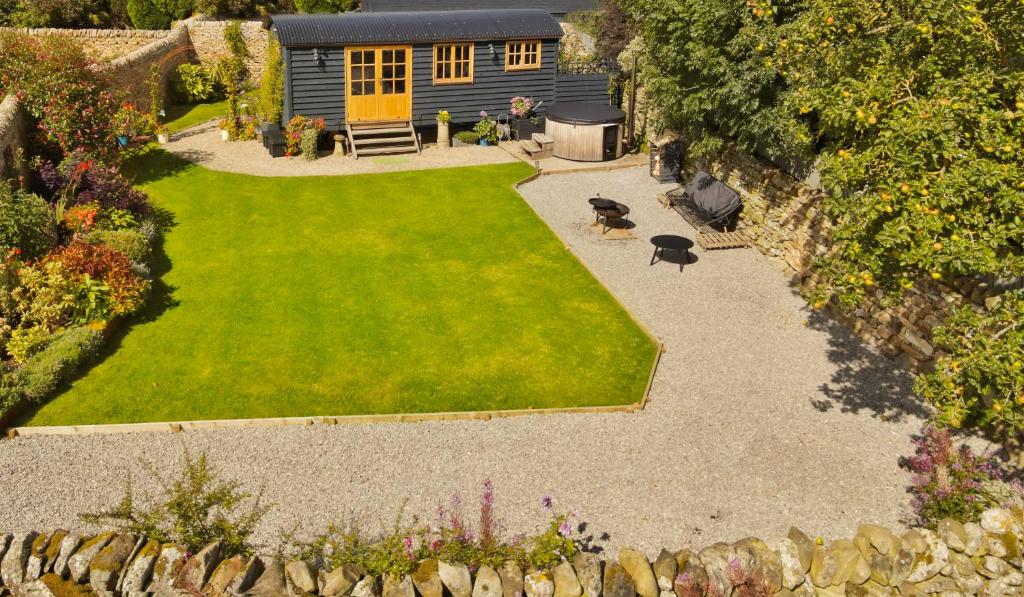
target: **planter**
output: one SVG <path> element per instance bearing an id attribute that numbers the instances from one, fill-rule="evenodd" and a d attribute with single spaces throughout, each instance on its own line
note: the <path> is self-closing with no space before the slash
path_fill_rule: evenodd
<path id="1" fill-rule="evenodd" d="M 438 122 L 437 139 L 437 145 L 439 148 L 446 149 L 451 147 L 449 128 L 449 123 L 444 123 Z"/>
<path id="2" fill-rule="evenodd" d="M 169 135 L 165 133 L 158 133 L 157 136 L 157 140 L 159 144 L 167 144 L 169 141 Z"/>
<path id="3" fill-rule="evenodd" d="M 230 136 L 229 131 L 225 129 L 221 129 L 220 133 L 221 139 L 223 142 L 227 142 L 230 140 Z"/>
<path id="4" fill-rule="evenodd" d="M 492 144 L 486 139 L 480 139 L 479 141 L 479 145 L 484 146 L 489 146 Z"/>
<path id="5" fill-rule="evenodd" d="M 536 124 L 528 118 L 524 118 L 522 119 L 515 119 L 510 127 L 517 132 L 516 138 L 523 140 L 531 139 L 534 133 L 543 133 L 545 130 L 545 121 L 542 119 Z"/>

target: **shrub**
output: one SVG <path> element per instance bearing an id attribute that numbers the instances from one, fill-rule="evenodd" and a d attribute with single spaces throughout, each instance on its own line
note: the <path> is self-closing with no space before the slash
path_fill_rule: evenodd
<path id="1" fill-rule="evenodd" d="M 474 131 L 461 131 L 454 134 L 454 138 L 460 142 L 474 145 L 478 143 L 480 138 L 480 135 Z"/>
<path id="2" fill-rule="evenodd" d="M 106 319 L 110 314 L 111 303 L 108 289 L 97 277 L 84 277 L 58 261 L 48 258 L 35 264 L 22 266 L 18 272 L 18 286 L 10 293 L 16 302 L 15 312 L 20 316 L 22 327 L 41 326 L 51 331 L 69 324 L 85 324 Z"/>
<path id="3" fill-rule="evenodd" d="M 124 102 L 114 116 L 112 123 L 112 128 L 115 135 L 132 137 L 138 135 L 146 135 L 151 133 L 153 128 L 153 123 L 149 115 L 145 114 L 140 111 L 130 102 Z"/>
<path id="4" fill-rule="evenodd" d="M 47 252 L 56 242 L 56 234 L 53 216 L 47 203 L 36 195 L 15 188 L 7 181 L 0 181 L 0 253 L 6 254 L 9 249 L 18 249 L 25 258 L 35 258 Z"/>
<path id="5" fill-rule="evenodd" d="M 164 11 L 163 7 L 153 0 L 127 0 L 126 9 L 134 27 L 137 29 L 156 30 L 168 29 L 173 19 L 171 15 Z"/>
<path id="6" fill-rule="evenodd" d="M 301 115 L 295 115 L 288 123 L 285 128 L 286 144 L 286 155 L 296 155 L 302 151 L 302 142 L 303 131 L 308 129 L 313 130 L 318 134 L 326 128 L 326 124 L 323 118 L 315 118 L 311 119 Z"/>
<path id="7" fill-rule="evenodd" d="M 279 124 L 283 114 L 284 75 L 282 58 L 280 45 L 274 35 L 269 36 L 265 63 L 261 79 L 259 105 L 259 116 L 263 122 Z"/>
<path id="8" fill-rule="evenodd" d="M 13 330 L 7 343 L 7 352 L 15 363 L 22 364 L 26 362 L 28 358 L 37 352 L 44 346 L 51 334 L 50 330 L 46 326 L 38 325 L 24 328 L 17 328 Z"/>
<path id="9" fill-rule="evenodd" d="M 295 0 L 294 3 L 297 10 L 304 13 L 331 13 L 344 12 L 356 9 L 359 4 L 359 0 Z"/>
<path id="10" fill-rule="evenodd" d="M 75 274 L 100 281 L 105 285 L 109 294 L 110 306 L 110 314 L 115 316 L 133 313 L 142 305 L 149 288 L 149 282 L 141 278 L 134 273 L 130 259 L 124 254 L 107 245 L 96 245 L 85 242 L 77 241 L 66 247 L 59 249 L 48 256 L 46 260 L 58 262 Z"/>
<path id="11" fill-rule="evenodd" d="M 304 158 L 311 161 L 317 159 L 317 147 L 319 136 L 319 131 L 314 128 L 307 128 L 302 130 L 300 138 L 300 149 Z"/>
<path id="12" fill-rule="evenodd" d="M 68 198 L 69 204 L 76 205 L 97 202 L 103 210 L 118 209 L 126 210 L 137 216 L 146 216 L 150 211 L 147 195 L 132 187 L 115 166 L 104 166 L 88 159 L 84 151 L 76 151 L 58 165 L 46 160 L 37 160 L 34 165 L 45 187 L 49 190 L 54 201 L 60 197 Z"/>
<path id="13" fill-rule="evenodd" d="M 22 400 L 39 402 L 51 395 L 61 384 L 70 380 L 79 366 L 95 358 L 102 342 L 102 336 L 97 330 L 87 327 L 75 327 L 52 335 L 44 348 L 27 360 L 21 368 L 7 375 L 5 379 L 0 379 L 0 417 L 9 408 Z"/>
<path id="14" fill-rule="evenodd" d="M 104 210 L 99 213 L 96 219 L 96 227 L 101 230 L 114 231 L 129 230 L 139 228 L 139 223 L 135 215 L 127 210 L 114 207 Z"/>
<path id="15" fill-rule="evenodd" d="M 162 542 L 174 542 L 194 553 L 213 542 L 221 540 L 224 556 L 247 555 L 254 550 L 249 538 L 270 507 L 261 503 L 261 494 L 253 495 L 240 490 L 237 482 L 221 480 L 216 470 L 210 467 L 205 452 L 195 459 L 186 451 L 181 477 L 171 482 L 163 478 L 151 464 L 149 470 L 153 481 L 161 487 L 163 496 L 151 505 L 139 505 L 134 498 L 130 476 L 122 499 L 116 505 L 100 512 L 80 515 L 86 522 L 103 525 L 112 524 L 121 531 L 141 535 Z"/>
<path id="16" fill-rule="evenodd" d="M 949 432 L 929 426 L 915 442 L 915 455 L 904 462 L 913 474 L 910 491 L 913 496 L 911 504 L 918 518 L 918 523 L 929 528 L 935 528 L 941 520 L 948 517 L 961 522 L 976 521 L 985 509 L 1000 505 L 1001 497 L 1015 493 L 1020 494 L 1019 486 L 1010 487 L 1002 483 L 1004 472 L 993 459 L 985 456 L 976 456 L 969 446 L 962 445 L 958 448 L 954 445 Z"/>
<path id="17" fill-rule="evenodd" d="M 1020 455 L 1020 437 L 1024 434 L 1024 316 L 1024 290 L 1004 293 L 998 305 L 983 313 L 968 306 L 960 308 L 942 325 L 933 331 L 936 346 L 941 352 L 933 371 L 918 378 L 914 389 L 937 408 L 936 416 L 939 423 L 953 428 L 981 426 L 997 430 L 1011 454 Z"/>
<path id="18" fill-rule="evenodd" d="M 176 70 L 177 76 L 176 86 L 179 93 L 184 96 L 189 103 L 196 103 L 208 100 L 215 99 L 219 95 L 216 83 L 216 70 L 208 64 L 197 64 L 185 63 L 178 66 Z"/>
<path id="19" fill-rule="evenodd" d="M 125 255 L 130 261 L 138 263 L 148 263 L 150 259 L 152 250 L 150 240 L 143 234 L 137 230 L 97 230 L 83 237 L 84 242 L 95 245 L 103 245 Z"/>

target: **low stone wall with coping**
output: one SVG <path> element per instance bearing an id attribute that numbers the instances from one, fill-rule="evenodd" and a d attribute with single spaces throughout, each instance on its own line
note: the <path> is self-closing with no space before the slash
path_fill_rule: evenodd
<path id="1" fill-rule="evenodd" d="M 34 37 L 57 36 L 71 38 L 75 40 L 88 51 L 93 52 L 100 60 L 111 60 L 131 53 L 173 33 L 173 31 L 163 30 L 87 29 L 28 28 L 1 28 L 6 31 L 13 31 Z"/>
<path id="2" fill-rule="evenodd" d="M 700 165 L 709 172 L 739 192 L 743 202 L 739 225 L 752 239 L 757 249 L 777 262 L 792 278 L 794 284 L 804 290 L 812 290 L 819 281 L 810 268 L 813 261 L 826 253 L 831 245 L 831 224 L 820 209 L 824 193 L 793 178 L 778 167 L 747 154 L 731 153 L 721 159 Z M 832 305 L 834 313 L 862 338 L 907 369 L 916 372 L 928 369 L 934 361 L 935 351 L 932 341 L 932 330 L 946 318 L 954 307 L 967 304 L 982 308 L 996 300 L 997 290 L 979 280 L 964 278 L 952 281 L 950 286 L 927 281 L 918 284 L 908 292 L 904 301 L 896 307 L 883 307 L 880 301 L 881 293 L 853 312 L 845 312 Z M 697 164 L 683 164 L 681 178 L 686 182 L 696 170 Z"/>
<path id="3" fill-rule="evenodd" d="M 179 24 L 165 35 L 137 49 L 104 64 L 103 69 L 112 82 L 115 88 L 123 92 L 127 100 L 132 102 L 143 111 L 148 111 L 150 103 L 150 83 L 151 67 L 155 64 L 159 66 L 161 80 L 160 87 L 166 92 L 167 82 L 174 74 L 177 66 L 190 60 L 192 54 L 188 28 L 183 24 Z"/>
<path id="4" fill-rule="evenodd" d="M 30 128 L 30 118 L 20 106 L 15 96 L 7 95 L 0 102 L 0 177 L 13 179 L 28 175 L 27 162 L 23 153 L 27 145 Z"/>
<path id="5" fill-rule="evenodd" d="M 198 14 L 184 22 L 187 27 L 196 58 L 200 61 L 213 63 L 228 55 L 228 49 L 224 37 L 224 29 L 230 21 L 211 19 Z M 263 27 L 262 21 L 247 20 L 241 22 L 241 31 L 251 58 L 245 61 L 251 81 L 259 81 L 264 67 L 269 33 Z"/>
<path id="6" fill-rule="evenodd" d="M 546 570 L 522 569 L 512 562 L 470 570 L 466 565 L 429 559 L 419 562 L 407 576 L 372 576 L 352 563 L 333 568 L 322 561 L 283 561 L 266 555 L 225 557 L 220 543 L 213 543 L 192 556 L 185 548 L 125 533 L 108 532 L 89 537 L 67 532 L 0 534 L 0 594 L 37 597 L 87 594 L 86 585 L 98 595 L 245 595 L 256 596 L 311 595 L 367 597 L 691 597 L 801 596 L 966 595 L 1006 596 L 1024 593 L 1022 566 L 1024 519 L 1020 510 L 989 509 L 977 523 L 962 524 L 947 518 L 934 530 L 912 529 L 900 535 L 883 526 L 867 524 L 859 526 L 855 537 L 824 542 L 791 527 L 787 537 L 767 542 L 751 537 L 732 543 L 716 543 L 699 550 L 662 550 L 653 561 L 637 550 L 620 549 L 616 558 L 583 552 Z"/>

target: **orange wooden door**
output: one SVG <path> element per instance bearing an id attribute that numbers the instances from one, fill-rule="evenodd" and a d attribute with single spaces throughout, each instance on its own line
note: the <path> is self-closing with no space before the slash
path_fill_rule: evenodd
<path id="1" fill-rule="evenodd" d="M 347 73 L 346 96 L 346 119 L 348 123 L 411 120 L 412 110 L 412 93 L 411 68 L 412 50 L 410 46 L 388 46 L 369 48 L 346 48 Z"/>

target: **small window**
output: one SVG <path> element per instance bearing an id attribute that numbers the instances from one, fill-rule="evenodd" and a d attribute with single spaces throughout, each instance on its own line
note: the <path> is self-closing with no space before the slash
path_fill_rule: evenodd
<path id="1" fill-rule="evenodd" d="M 541 62 L 540 54 L 542 43 L 538 40 L 526 40 L 522 41 L 510 41 L 506 43 L 505 71 L 519 70 L 535 70 L 540 68 Z"/>
<path id="2" fill-rule="evenodd" d="M 473 44 L 439 44 L 434 46 L 434 84 L 473 83 Z"/>

